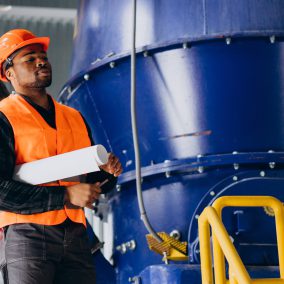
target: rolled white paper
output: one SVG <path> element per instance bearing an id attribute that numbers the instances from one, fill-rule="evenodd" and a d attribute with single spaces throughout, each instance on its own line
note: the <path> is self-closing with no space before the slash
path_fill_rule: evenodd
<path id="1" fill-rule="evenodd" d="M 96 171 L 100 171 L 99 166 L 107 163 L 108 159 L 108 154 L 104 146 L 100 145 L 93 146 L 70 152 L 35 161 L 16 166 L 13 178 L 14 180 L 23 182 L 35 185 L 69 178 Z"/>

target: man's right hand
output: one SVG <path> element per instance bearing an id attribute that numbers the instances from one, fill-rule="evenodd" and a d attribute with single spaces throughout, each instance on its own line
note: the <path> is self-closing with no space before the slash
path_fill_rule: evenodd
<path id="1" fill-rule="evenodd" d="M 82 183 L 66 187 L 66 195 L 65 199 L 66 199 L 67 206 L 68 208 L 68 203 L 79 207 L 86 207 L 92 209 L 94 209 L 93 203 L 97 200 L 99 199 L 101 193 L 100 184 L 98 181 L 97 183 L 93 184 Z"/>

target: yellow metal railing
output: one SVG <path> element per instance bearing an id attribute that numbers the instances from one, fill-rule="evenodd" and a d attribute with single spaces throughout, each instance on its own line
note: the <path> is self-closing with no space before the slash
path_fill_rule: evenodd
<path id="1" fill-rule="evenodd" d="M 268 196 L 224 196 L 216 200 L 212 206 L 206 207 L 198 219 L 201 263 L 202 283 L 205 284 L 227 284 L 247 284 L 251 283 L 258 284 L 275 284 L 280 283 L 284 284 L 284 212 L 282 203 L 276 198 Z M 263 207 L 267 206 L 273 209 L 275 216 L 276 229 L 278 249 L 279 263 L 280 278 L 258 279 L 251 279 L 232 242 L 222 222 L 221 216 L 223 208 L 228 206 L 239 207 Z M 214 267 L 215 283 L 213 280 L 212 259 L 210 241 L 210 226 L 212 231 L 212 237 L 214 261 Z M 226 279 L 225 268 L 225 260 L 225 256 L 229 266 L 229 280 Z"/>

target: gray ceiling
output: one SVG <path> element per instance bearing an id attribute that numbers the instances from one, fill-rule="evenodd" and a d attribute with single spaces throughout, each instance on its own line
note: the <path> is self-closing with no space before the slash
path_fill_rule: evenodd
<path id="1" fill-rule="evenodd" d="M 77 8 L 78 0 L 0 0 L 0 5 L 8 5 L 25 6 L 44 7 L 50 7 L 67 8 L 71 8 L 75 9 Z"/>
<path id="2" fill-rule="evenodd" d="M 52 86 L 48 88 L 48 92 L 55 98 L 68 79 L 69 75 L 72 53 L 74 27 L 77 13 L 76 8 L 79 1 L 71 0 L 16 0 L 12 1 L 6 0 L 0 0 L 0 36 L 9 30 L 21 28 L 28 29 L 38 36 L 49 36 L 51 40 L 50 47 L 48 51 L 48 56 L 51 62 L 53 69 L 53 81 Z M 10 86 L 8 84 L 7 87 L 11 90 Z"/>

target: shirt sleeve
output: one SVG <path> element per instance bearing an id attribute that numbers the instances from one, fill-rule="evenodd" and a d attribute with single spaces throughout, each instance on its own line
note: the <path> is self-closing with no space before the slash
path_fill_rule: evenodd
<path id="1" fill-rule="evenodd" d="M 111 191 L 115 186 L 117 182 L 117 177 L 115 177 L 111 174 L 108 173 L 103 170 L 101 170 L 101 171 L 89 173 L 86 178 L 86 182 L 89 183 L 104 182 L 106 179 L 107 181 L 101 188 L 103 194 L 105 194 Z M 80 113 L 85 123 L 91 143 L 91 145 L 94 145 L 94 142 L 92 136 L 91 130 L 86 120 L 81 113 Z"/>
<path id="2" fill-rule="evenodd" d="M 48 211 L 62 209 L 64 205 L 65 187 L 55 186 L 36 186 L 15 181 L 12 178 L 15 165 L 15 153 L 14 149 L 15 145 L 14 140 L 14 135 L 12 127 L 4 114 L 0 112 L 0 210 L 12 212 L 20 214 L 29 214 L 40 213 Z"/>

